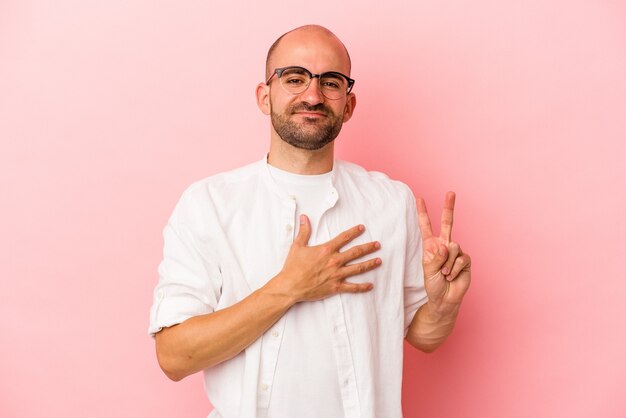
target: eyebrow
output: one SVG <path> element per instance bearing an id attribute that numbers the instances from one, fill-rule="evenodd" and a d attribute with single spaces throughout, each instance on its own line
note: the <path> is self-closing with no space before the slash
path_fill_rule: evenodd
<path id="1" fill-rule="evenodd" d="M 330 72 L 325 72 L 321 74 L 325 76 L 326 77 L 332 77 L 336 78 L 343 79 L 342 74 L 335 71 L 328 71 Z"/>
<path id="2" fill-rule="evenodd" d="M 290 72 L 305 73 L 309 70 L 307 70 L 302 67 L 298 66 L 293 66 L 291 67 L 287 67 L 287 68 L 289 71 Z"/>

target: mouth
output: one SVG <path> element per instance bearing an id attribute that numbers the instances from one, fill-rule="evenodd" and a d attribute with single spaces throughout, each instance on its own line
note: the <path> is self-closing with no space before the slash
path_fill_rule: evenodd
<path id="1" fill-rule="evenodd" d="M 325 114 L 321 112 L 303 111 L 300 111 L 298 112 L 294 112 L 296 115 L 300 115 L 307 118 L 315 118 L 326 117 L 326 114 Z"/>

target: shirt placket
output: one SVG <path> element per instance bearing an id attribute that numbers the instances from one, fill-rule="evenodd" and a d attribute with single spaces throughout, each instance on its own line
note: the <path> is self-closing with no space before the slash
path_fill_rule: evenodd
<path id="1" fill-rule="evenodd" d="M 340 295 L 336 295 L 332 297 L 324 299 L 324 304 L 330 329 L 330 333 L 337 367 L 339 383 L 344 410 L 345 418 L 361 418 L 360 408 L 354 363 L 351 348 L 349 334 L 342 302 Z M 337 190 L 333 188 L 329 197 L 329 209 L 320 217 L 319 230 L 325 229 L 327 235 L 326 240 L 332 239 L 331 231 L 328 224 L 328 217 L 333 215 L 329 211 L 336 203 L 339 197 Z"/>
<path id="2" fill-rule="evenodd" d="M 286 319 L 284 315 L 280 320 L 275 323 L 262 337 L 262 342 L 261 359 L 257 399 L 257 406 L 260 417 L 265 417 L 269 406 L 276 368 L 279 353 L 285 326 Z M 281 266 L 294 240 L 295 223 L 296 202 L 294 197 L 290 196 L 283 200 L 281 213 L 278 224 L 279 246 L 278 256 Z"/>
<path id="3" fill-rule="evenodd" d="M 339 383 L 344 410 L 345 418 L 354 418 L 361 417 L 359 403 L 354 364 L 344 312 L 340 296 L 338 295 L 324 300 L 325 307 L 331 330 L 331 336 L 337 367 Z"/>

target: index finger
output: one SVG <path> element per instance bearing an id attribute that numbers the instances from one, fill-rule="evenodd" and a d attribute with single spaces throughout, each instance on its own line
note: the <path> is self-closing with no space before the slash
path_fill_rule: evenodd
<path id="1" fill-rule="evenodd" d="M 417 198 L 417 202 L 418 222 L 420 230 L 422 235 L 422 239 L 426 239 L 429 238 L 433 235 L 430 220 L 427 211 L 425 201 L 421 198 Z"/>
<path id="2" fill-rule="evenodd" d="M 332 239 L 328 242 L 331 246 L 334 251 L 337 251 L 346 245 L 358 236 L 362 234 L 365 229 L 364 225 L 359 224 L 341 233 Z"/>
<path id="3" fill-rule="evenodd" d="M 444 200 L 444 205 L 441 218 L 441 226 L 440 237 L 447 243 L 451 242 L 451 234 L 453 223 L 453 219 L 455 200 L 455 193 L 451 191 L 448 191 Z"/>

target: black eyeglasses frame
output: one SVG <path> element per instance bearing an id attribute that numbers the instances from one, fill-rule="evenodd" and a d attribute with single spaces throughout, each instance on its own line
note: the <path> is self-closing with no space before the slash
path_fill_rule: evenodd
<path id="1" fill-rule="evenodd" d="M 274 75 L 277 75 L 279 79 L 280 79 L 284 71 L 288 69 L 299 69 L 304 71 L 309 75 L 310 79 L 317 78 L 321 81 L 321 77 L 329 74 L 336 75 L 340 76 L 347 80 L 348 85 L 346 95 L 350 93 L 354 85 L 355 80 L 339 72 L 335 71 L 330 71 L 319 74 L 315 74 L 303 67 L 297 66 L 288 66 L 286 67 L 275 68 L 273 74 L 266 80 L 266 85 L 269 85 Z M 328 98 L 332 101 L 333 99 Z"/>

